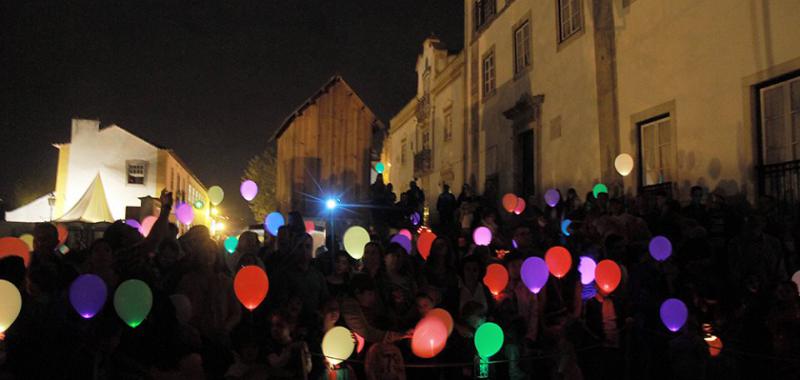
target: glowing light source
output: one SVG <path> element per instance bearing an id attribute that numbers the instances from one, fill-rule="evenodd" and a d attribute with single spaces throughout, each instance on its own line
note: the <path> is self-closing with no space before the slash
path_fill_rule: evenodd
<path id="1" fill-rule="evenodd" d="M 433 243 L 437 236 L 436 234 L 426 229 L 421 232 L 418 238 L 417 243 L 417 248 L 419 252 L 423 259 L 427 260 Z"/>
<path id="2" fill-rule="evenodd" d="M 407 237 L 404 235 L 399 233 L 392 237 L 392 238 L 390 242 L 399 244 L 403 247 L 407 254 L 411 254 L 412 245 L 411 240 Z"/>
<path id="3" fill-rule="evenodd" d="M 352 257 L 357 260 L 363 257 L 365 245 L 370 242 L 371 238 L 367 230 L 360 226 L 352 226 L 346 230 L 343 239 L 344 247 L 347 253 Z"/>
<path id="4" fill-rule="evenodd" d="M 483 283 L 495 297 L 506 288 L 509 280 L 507 268 L 500 264 L 494 263 L 487 266 L 485 275 L 483 278 Z"/>
<path id="5" fill-rule="evenodd" d="M 718 357 L 721 352 L 723 348 L 723 344 L 720 338 L 712 334 L 708 334 L 703 338 L 707 344 L 709 349 L 709 353 L 711 357 Z"/>
<path id="6" fill-rule="evenodd" d="M 650 240 L 649 245 L 649 250 L 650 254 L 655 260 L 660 261 L 664 261 L 669 258 L 672 252 L 672 247 L 671 243 L 667 237 L 661 236 L 655 236 Z"/>
<path id="7" fill-rule="evenodd" d="M 151 215 L 144 218 L 139 229 L 139 231 L 143 236 L 147 237 L 149 234 L 153 226 L 157 219 L 156 217 Z"/>
<path id="8" fill-rule="evenodd" d="M 569 232 L 569 228 L 572 223 L 573 222 L 569 219 L 564 219 L 561 223 L 561 229 L 562 233 L 566 236 L 570 236 L 572 234 Z"/>
<path id="9" fill-rule="evenodd" d="M 67 227 L 63 224 L 60 223 L 56 225 L 58 233 L 58 240 L 59 244 L 65 244 L 69 236 L 69 232 Z"/>
<path id="10" fill-rule="evenodd" d="M 595 280 L 596 284 L 601 291 L 606 294 L 609 294 L 615 290 L 621 281 L 621 271 L 618 265 L 612 260 L 607 259 L 599 262 L 595 269 Z"/>
<path id="11" fill-rule="evenodd" d="M 526 203 L 524 199 L 522 198 L 518 198 L 517 200 L 517 204 L 514 210 L 514 214 L 519 215 L 523 213 L 526 207 Z"/>
<path id="12" fill-rule="evenodd" d="M 417 212 L 411 213 L 410 220 L 414 226 L 416 226 L 420 224 L 421 220 L 420 214 Z"/>
<path id="13" fill-rule="evenodd" d="M 28 245 L 24 241 L 19 238 L 13 237 L 4 237 L 0 239 L 0 257 L 11 256 L 18 256 L 22 258 L 26 267 L 28 266 L 30 259 L 30 251 Z"/>
<path id="14" fill-rule="evenodd" d="M 595 272 L 597 264 L 591 257 L 585 256 L 581 256 L 579 260 L 578 271 L 581 276 L 581 284 L 586 285 L 591 284 L 595 279 Z"/>
<path id="15" fill-rule="evenodd" d="M 382 162 L 378 162 L 375 167 L 375 169 L 378 174 L 382 174 L 385 170 L 385 167 L 383 163 Z"/>
<path id="16" fill-rule="evenodd" d="M 72 306 L 79 315 L 85 319 L 89 319 L 95 316 L 103 307 L 107 298 L 107 288 L 105 283 L 99 276 L 92 274 L 84 274 L 77 277 L 70 286 L 69 291 L 69 299 Z"/>
<path id="17" fill-rule="evenodd" d="M 426 313 L 425 317 L 434 317 L 440 319 L 445 325 L 447 329 L 447 335 L 449 336 L 452 332 L 454 325 L 454 321 L 452 317 L 449 312 L 444 309 L 440 308 L 434 308 Z"/>
<path id="18" fill-rule="evenodd" d="M 557 278 L 562 278 L 567 274 L 571 267 L 572 261 L 570 253 L 567 249 L 561 246 L 556 246 L 549 249 L 548 250 L 545 255 L 545 262 L 546 262 L 550 272 Z"/>
<path id="19" fill-rule="evenodd" d="M 21 294 L 14 284 L 6 280 L 0 280 L 0 334 L 6 331 L 17 318 L 21 309 L 22 303 Z"/>
<path id="20" fill-rule="evenodd" d="M 176 206 L 175 213 L 176 217 L 182 224 L 187 225 L 191 224 L 194 218 L 194 212 L 191 206 L 187 203 L 181 202 Z"/>
<path id="21" fill-rule="evenodd" d="M 326 359 L 331 366 L 335 366 L 343 361 L 348 359 L 353 352 L 355 347 L 355 342 L 351 331 L 344 327 L 340 326 L 336 326 L 327 331 L 324 336 L 321 344 L 323 353 Z"/>
<path id="22" fill-rule="evenodd" d="M 604 193 L 608 194 L 608 189 L 606 185 L 601 183 L 597 183 L 593 188 L 592 192 L 594 197 L 598 198 L 600 194 Z"/>
<path id="23" fill-rule="evenodd" d="M 523 282 L 530 291 L 535 294 L 538 294 L 545 285 L 549 277 L 549 270 L 544 260 L 538 257 L 534 256 L 526 259 L 523 263 L 520 272 Z"/>
<path id="24" fill-rule="evenodd" d="M 634 161 L 632 157 L 626 153 L 622 153 L 616 157 L 614 164 L 617 171 L 620 175 L 625 176 L 629 175 L 632 171 L 634 166 Z"/>
<path id="25" fill-rule="evenodd" d="M 118 315 L 125 323 L 134 328 L 141 324 L 143 320 L 147 317 L 152 307 L 152 293 L 150 287 L 143 281 L 136 279 L 130 279 L 120 284 L 115 293 L 114 298 L 114 306 Z"/>
<path id="26" fill-rule="evenodd" d="M 685 323 L 688 317 L 688 310 L 685 304 L 681 300 L 674 298 L 670 298 L 663 302 L 660 308 L 660 316 L 663 323 L 667 329 L 673 332 L 677 332 Z"/>
<path id="27" fill-rule="evenodd" d="M 330 198 L 332 199 L 328 199 L 325 204 L 327 209 L 330 210 L 332 210 L 336 208 L 338 204 L 338 202 L 334 199 Z"/>
<path id="28" fill-rule="evenodd" d="M 279 228 L 285 224 L 284 218 L 282 214 L 278 212 L 272 212 L 266 216 L 264 223 L 265 230 L 266 230 L 273 236 L 277 236 Z"/>
<path id="29" fill-rule="evenodd" d="M 242 182 L 240 186 L 240 194 L 245 200 L 249 202 L 253 200 L 256 196 L 258 192 L 258 188 L 257 184 L 253 181 L 248 179 Z"/>
<path id="30" fill-rule="evenodd" d="M 407 229 L 401 229 L 398 233 L 398 234 L 406 236 L 409 240 L 412 240 L 412 236 L 411 232 Z"/>
<path id="31" fill-rule="evenodd" d="M 235 236 L 230 236 L 224 240 L 224 247 L 226 251 L 230 254 L 234 253 L 238 245 L 238 238 Z"/>
<path id="32" fill-rule="evenodd" d="M 208 191 L 209 201 L 210 199 L 211 204 L 215 206 L 220 204 L 223 201 L 224 197 L 224 192 L 222 188 L 218 186 L 214 186 L 210 187 Z"/>
<path id="33" fill-rule="evenodd" d="M 446 324 L 440 319 L 434 316 L 426 316 L 419 321 L 414 329 L 411 341 L 412 352 L 418 357 L 428 359 L 434 357 L 444 349 L 448 336 Z"/>
<path id="34" fill-rule="evenodd" d="M 552 189 L 549 189 L 545 192 L 544 197 L 546 204 L 551 207 L 555 207 L 558 203 L 560 199 L 560 194 L 557 189 L 550 188 Z"/>
<path id="35" fill-rule="evenodd" d="M 237 298 L 243 306 L 252 311 L 260 305 L 267 295 L 269 288 L 269 280 L 265 271 L 256 265 L 250 265 L 244 267 L 237 272 L 234 281 L 234 291 Z"/>
<path id="36" fill-rule="evenodd" d="M 504 334 L 502 328 L 493 322 L 487 322 L 479 326 L 474 335 L 474 343 L 480 357 L 483 358 L 488 358 L 497 353 L 503 345 L 504 339 Z"/>
<path id="37" fill-rule="evenodd" d="M 490 229 L 484 226 L 482 226 L 475 229 L 473 233 L 473 240 L 476 245 L 481 246 L 487 246 L 491 243 L 492 237 L 492 233 Z"/>
<path id="38" fill-rule="evenodd" d="M 502 204 L 505 210 L 510 213 L 514 211 L 516 208 L 519 199 L 515 194 L 511 193 L 508 193 L 503 196 L 502 200 Z"/>
<path id="39" fill-rule="evenodd" d="M 135 229 L 139 230 L 141 226 L 141 224 L 135 219 L 127 219 L 125 222 L 125 224 Z"/>
<path id="40" fill-rule="evenodd" d="M 200 210 L 201 208 L 202 210 L 205 205 L 203 201 L 198 199 L 198 200 L 195 201 L 193 205 L 195 209 Z"/>

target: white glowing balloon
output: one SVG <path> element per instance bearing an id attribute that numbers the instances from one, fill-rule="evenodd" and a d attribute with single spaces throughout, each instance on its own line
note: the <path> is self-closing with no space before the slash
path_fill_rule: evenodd
<path id="1" fill-rule="evenodd" d="M 626 153 L 622 153 L 616 157 L 614 165 L 616 169 L 620 175 L 625 176 L 629 175 L 632 171 L 634 166 L 634 160 L 630 155 Z"/>

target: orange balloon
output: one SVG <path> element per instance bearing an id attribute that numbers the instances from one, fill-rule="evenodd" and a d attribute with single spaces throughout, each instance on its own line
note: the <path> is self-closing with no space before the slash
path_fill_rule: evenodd
<path id="1" fill-rule="evenodd" d="M 704 338 L 708 346 L 710 355 L 712 357 L 717 357 L 720 353 L 723 347 L 723 343 L 722 343 L 721 339 L 714 335 L 711 335 Z"/>
<path id="2" fill-rule="evenodd" d="M 426 260 L 429 255 L 431 247 L 434 241 L 437 237 L 437 235 L 429 230 L 423 230 L 420 234 L 417 241 L 417 248 L 422 258 Z"/>
<path id="3" fill-rule="evenodd" d="M 605 259 L 599 262 L 595 269 L 595 281 L 600 290 L 607 294 L 609 294 L 615 290 L 619 284 L 621 279 L 621 271 L 619 266 L 612 260 Z"/>
<path id="4" fill-rule="evenodd" d="M 28 266 L 30 258 L 30 254 L 28 245 L 22 240 L 18 238 L 14 237 L 4 237 L 0 239 L 0 257 L 11 256 L 20 256 L 23 260 L 26 267 Z"/>
<path id="5" fill-rule="evenodd" d="M 412 336 L 411 344 L 412 352 L 417 356 L 421 358 L 432 358 L 442 351 L 446 345 L 447 337 L 447 329 L 444 323 L 438 318 L 432 316 L 423 318 L 417 323 Z"/>
<path id="6" fill-rule="evenodd" d="M 450 313 L 445 310 L 441 308 L 434 308 L 426 313 L 425 317 L 434 317 L 439 319 L 446 325 L 448 337 L 452 332 L 454 324 L 454 321 Z"/>
<path id="7" fill-rule="evenodd" d="M 514 212 L 515 209 L 517 205 L 519 199 L 515 194 L 511 193 L 508 193 L 503 196 L 502 201 L 503 208 L 509 213 Z"/>
<path id="8" fill-rule="evenodd" d="M 551 274 L 558 278 L 562 278 L 569 272 L 572 263 L 572 259 L 569 251 L 565 247 L 559 246 L 554 246 L 547 251 L 545 255 L 545 261 Z"/>
<path id="9" fill-rule="evenodd" d="M 362 336 L 357 333 L 353 331 L 351 331 L 352 334 L 357 344 L 356 345 L 356 352 L 358 353 L 362 352 L 363 349 L 365 345 L 365 340 Z"/>
<path id="10" fill-rule="evenodd" d="M 61 245 L 65 244 L 69 234 L 67 227 L 63 224 L 60 223 L 56 225 L 58 233 L 58 237 L 59 245 Z"/>
<path id="11" fill-rule="evenodd" d="M 483 282 L 492 294 L 496 296 L 507 286 L 509 279 L 507 270 L 502 264 L 493 263 L 487 267 Z"/>
<path id="12" fill-rule="evenodd" d="M 234 280 L 234 287 L 235 293 L 239 301 L 248 309 L 252 311 L 261 304 L 268 292 L 269 286 L 269 281 L 266 273 L 259 267 L 254 265 L 250 265 L 244 267 L 238 271 Z"/>

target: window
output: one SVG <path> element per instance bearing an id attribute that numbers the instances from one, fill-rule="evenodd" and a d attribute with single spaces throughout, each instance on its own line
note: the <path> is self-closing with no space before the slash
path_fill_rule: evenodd
<path id="1" fill-rule="evenodd" d="M 137 161 L 126 161 L 127 171 L 127 184 L 138 184 L 143 185 L 145 181 L 146 173 L 146 162 L 137 160 Z"/>
<path id="2" fill-rule="evenodd" d="M 494 93 L 496 84 L 495 83 L 495 60 L 494 51 L 492 50 L 484 57 L 483 62 L 483 92 L 484 98 Z"/>
<path id="3" fill-rule="evenodd" d="M 760 89 L 760 97 L 761 101 L 760 108 L 763 143 L 763 157 L 765 165 L 797 160 L 800 159 L 800 76 Z"/>
<path id="4" fill-rule="evenodd" d="M 656 185 L 673 181 L 672 169 L 675 167 L 674 162 L 671 119 L 668 114 L 651 121 L 640 124 L 640 138 L 642 169 L 642 186 Z"/>
<path id="5" fill-rule="evenodd" d="M 518 74 L 531 65 L 530 40 L 530 27 L 528 21 L 524 21 L 514 32 L 515 60 L 514 73 Z"/>
<path id="6" fill-rule="evenodd" d="M 402 164 L 405 164 L 407 160 L 407 154 L 406 152 L 408 148 L 407 145 L 407 141 L 406 139 L 402 139 L 401 142 L 401 156 L 400 160 Z"/>
<path id="7" fill-rule="evenodd" d="M 559 38 L 559 42 L 562 42 L 574 35 L 582 29 L 582 15 L 581 0 L 558 0 Z"/>
<path id="8" fill-rule="evenodd" d="M 449 108 L 445 113 L 444 116 L 444 129 L 443 127 L 444 133 L 444 141 L 448 141 L 452 140 L 452 114 Z"/>
<path id="9" fill-rule="evenodd" d="M 473 8 L 475 20 L 475 30 L 478 30 L 488 22 L 496 12 L 496 0 L 480 0 L 475 2 Z"/>

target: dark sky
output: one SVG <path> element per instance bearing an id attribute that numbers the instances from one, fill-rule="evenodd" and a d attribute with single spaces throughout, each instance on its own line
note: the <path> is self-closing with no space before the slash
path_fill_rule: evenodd
<path id="1" fill-rule="evenodd" d="M 221 184 L 227 195 L 222 209 L 237 216 L 250 216 L 238 192 L 239 179 L 248 159 L 262 150 L 279 122 L 335 73 L 340 73 L 385 123 L 415 94 L 415 61 L 425 37 L 435 32 L 450 49 L 460 49 L 463 44 L 463 2 L 459 0 L 368 1 L 356 0 L 274 0 L 207 2 L 131 0 L 123 2 L 101 1 L 0 1 L 0 198 L 15 207 L 17 193 L 40 195 L 54 189 L 57 152 L 50 143 L 69 141 L 71 117 L 99 118 L 103 126 L 114 123 L 146 139 L 175 149 L 207 186 Z"/>

